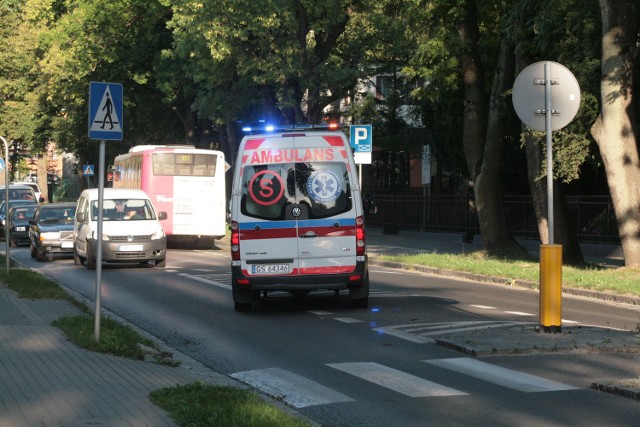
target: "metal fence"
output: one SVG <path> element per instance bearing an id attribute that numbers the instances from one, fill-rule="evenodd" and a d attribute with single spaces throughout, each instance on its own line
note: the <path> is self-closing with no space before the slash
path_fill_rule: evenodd
<path id="1" fill-rule="evenodd" d="M 390 233 L 397 233 L 400 229 L 460 233 L 468 238 L 480 232 L 476 216 L 472 208 L 474 199 L 469 196 L 380 195 L 374 195 L 373 199 L 377 207 L 377 212 L 366 214 L 367 224 L 375 227 L 379 227 Z M 568 210 L 568 225 L 581 243 L 620 244 L 616 222 L 610 197 L 606 196 L 570 196 L 566 198 Z M 533 240 L 540 240 L 531 196 L 505 196 L 503 200 L 506 221 L 513 236 Z"/>

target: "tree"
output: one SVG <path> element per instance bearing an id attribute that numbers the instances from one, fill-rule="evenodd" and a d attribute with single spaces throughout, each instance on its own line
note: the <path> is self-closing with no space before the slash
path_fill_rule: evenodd
<path id="1" fill-rule="evenodd" d="M 601 113 L 591 129 L 592 134 L 598 145 L 603 160 L 616 217 L 626 266 L 640 268 L 640 166 L 638 122 L 637 97 L 633 97 L 638 87 L 636 76 L 638 72 L 638 51 L 640 28 L 640 6 L 635 0 L 599 0 L 602 18 L 602 62 L 601 85 Z"/>
<path id="2" fill-rule="evenodd" d="M 573 0 L 545 0 L 541 1 L 519 0 L 510 11 L 507 25 L 509 37 L 516 49 L 517 57 L 516 73 L 518 74 L 528 65 L 539 60 L 556 60 L 574 71 L 581 86 L 581 107 L 575 119 L 561 131 L 553 132 L 554 205 L 554 224 L 555 242 L 563 246 L 563 261 L 570 264 L 582 264 L 584 260 L 578 241 L 576 223 L 569 220 L 564 193 L 569 182 L 578 182 L 590 153 L 597 157 L 597 149 L 588 131 L 597 112 L 594 93 L 597 89 L 597 71 L 599 48 L 598 43 L 585 43 L 596 36 L 599 23 L 597 5 Z M 526 151 L 528 179 L 541 242 L 549 243 L 546 178 L 546 146 L 544 133 L 524 129 L 520 139 Z"/>
<path id="3" fill-rule="evenodd" d="M 464 102 L 463 147 L 475 195 L 476 208 L 484 247 L 489 254 L 500 255 L 517 252 L 525 253 L 525 249 L 518 245 L 508 229 L 503 211 L 500 170 L 503 148 L 506 132 L 504 124 L 506 117 L 506 103 L 504 93 L 511 85 L 513 77 L 514 57 L 512 49 L 503 38 L 500 44 L 500 48 L 494 68 L 494 77 L 489 103 L 485 94 L 485 71 L 481 56 L 480 45 L 480 31 L 475 0 L 466 0 L 462 6 L 461 16 L 458 22 L 458 31 L 463 47 L 460 52 L 461 73 L 465 91 Z"/>
<path id="4" fill-rule="evenodd" d="M 88 140 L 87 121 L 88 90 L 90 81 L 114 82 L 122 83 L 124 87 L 124 144 L 107 144 L 107 157 L 111 158 L 127 150 L 129 146 L 144 143 L 162 143 L 183 141 L 185 132 L 179 134 L 180 126 L 172 106 L 165 104 L 161 93 L 155 84 L 154 66 L 158 63 L 162 49 L 170 47 L 171 35 L 165 26 L 170 14 L 170 9 L 163 6 L 157 1 L 131 0 L 112 2 L 105 0 L 80 0 L 67 4 L 55 13 L 40 13 L 37 17 L 48 29 L 41 34 L 39 46 L 39 62 L 41 73 L 38 79 L 42 93 L 42 103 L 39 108 L 51 117 L 46 133 L 63 149 L 79 156 L 82 160 L 97 161 L 97 151 L 95 142 Z M 50 4 L 61 4 L 51 0 Z"/>

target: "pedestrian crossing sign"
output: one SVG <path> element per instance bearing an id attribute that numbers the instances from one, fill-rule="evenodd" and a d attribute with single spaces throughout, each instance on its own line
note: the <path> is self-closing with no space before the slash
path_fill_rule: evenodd
<path id="1" fill-rule="evenodd" d="M 122 140 L 123 133 L 122 129 L 123 125 L 123 89 L 122 85 L 118 83 L 90 82 L 89 95 L 89 138 L 99 140 Z"/>
<path id="2" fill-rule="evenodd" d="M 93 176 L 94 174 L 94 165 L 84 165 L 82 174 L 86 176 Z"/>

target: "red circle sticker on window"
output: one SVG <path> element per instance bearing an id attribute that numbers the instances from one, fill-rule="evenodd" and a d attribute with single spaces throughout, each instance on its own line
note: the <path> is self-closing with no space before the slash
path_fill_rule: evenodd
<path id="1" fill-rule="evenodd" d="M 280 175 L 270 170 L 264 170 L 255 174 L 251 179 L 249 183 L 248 190 L 250 197 L 258 204 L 265 206 L 271 205 L 277 202 L 283 195 L 285 187 L 285 183 Z"/>

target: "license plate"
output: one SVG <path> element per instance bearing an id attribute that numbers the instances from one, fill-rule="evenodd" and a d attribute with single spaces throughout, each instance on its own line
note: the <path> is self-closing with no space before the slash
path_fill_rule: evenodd
<path id="1" fill-rule="evenodd" d="M 119 251 L 124 252 L 142 251 L 143 249 L 143 245 L 120 245 L 119 250 Z"/>
<path id="2" fill-rule="evenodd" d="M 61 248 L 73 248 L 73 242 L 71 241 L 65 241 L 61 242 Z"/>
<path id="3" fill-rule="evenodd" d="M 290 274 L 290 266 L 287 264 L 265 264 L 263 265 L 252 265 L 252 274 Z"/>
<path id="4" fill-rule="evenodd" d="M 16 231 L 22 232 L 26 231 L 26 227 L 22 227 L 18 226 L 20 227 L 16 227 Z"/>

